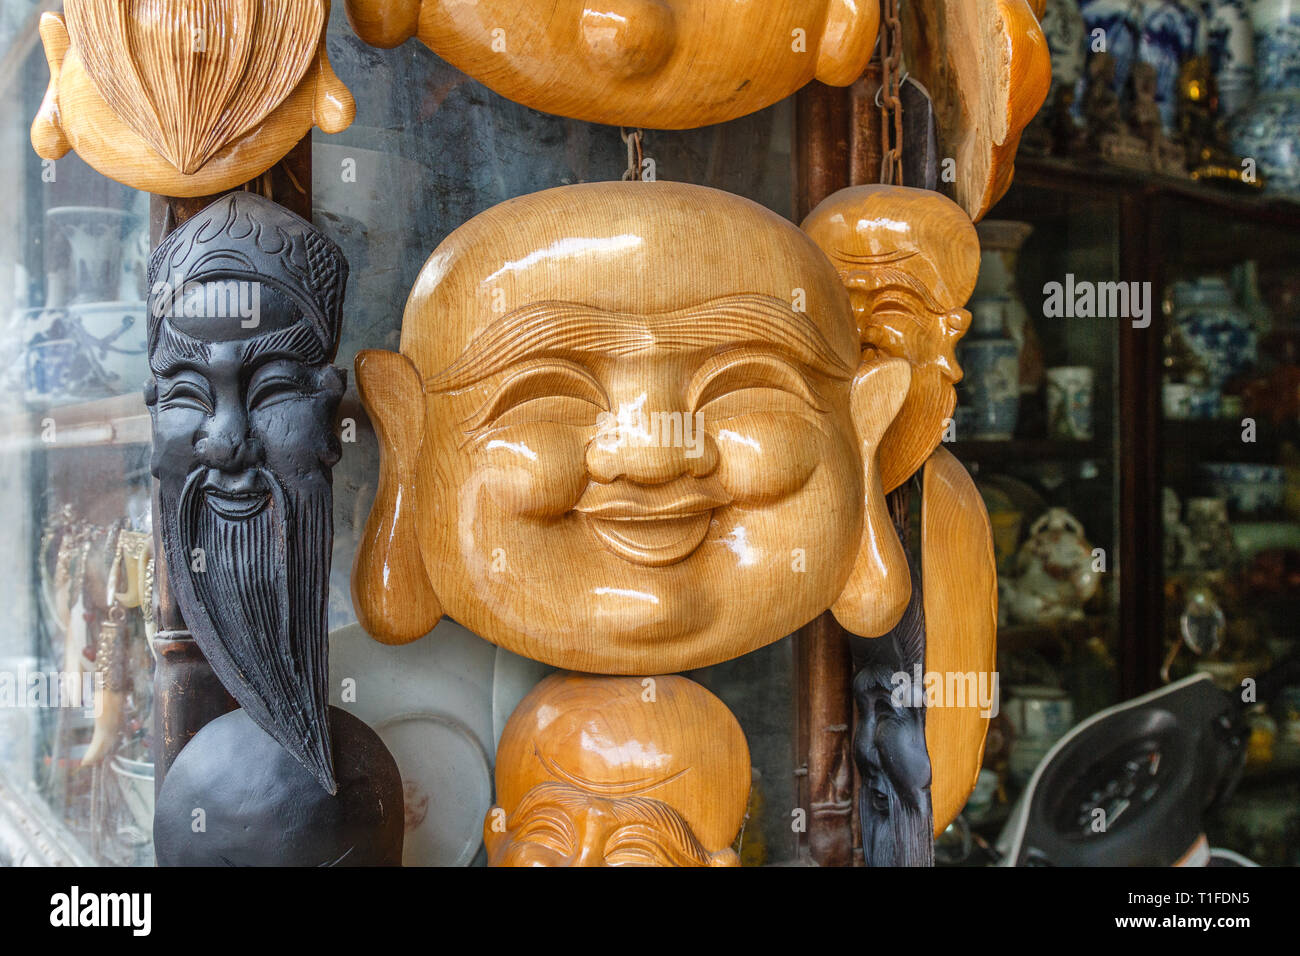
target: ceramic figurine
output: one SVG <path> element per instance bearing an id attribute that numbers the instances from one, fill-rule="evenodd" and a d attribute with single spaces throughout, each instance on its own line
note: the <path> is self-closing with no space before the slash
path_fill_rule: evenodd
<path id="1" fill-rule="evenodd" d="M 400 862 L 402 786 L 395 765 L 373 730 L 327 704 L 327 602 L 333 531 L 331 471 L 342 451 L 334 426 L 346 374 L 329 363 L 337 350 L 348 265 L 338 247 L 304 219 L 251 192 L 234 192 L 216 201 L 175 229 L 156 249 L 149 270 L 149 364 L 154 377 L 145 393 L 153 424 L 152 474 L 158 479 L 157 514 L 170 586 L 184 619 L 215 674 L 243 709 L 213 721 L 183 748 L 160 790 L 154 831 L 161 865 L 217 861 L 222 852 L 248 862 Z M 190 811 L 200 805 L 209 816 L 206 834 L 190 833 Z M 375 845 L 358 848 L 355 833 L 378 827 Z M 396 859 L 389 854 L 393 814 L 397 819 Z"/>
<path id="2" fill-rule="evenodd" d="M 329 0 L 233 0 L 224 4 L 198 0 L 65 0 L 63 15 L 45 13 L 39 26 L 51 75 L 49 86 L 30 135 L 37 154 L 54 161 L 72 150 L 99 172 L 134 188 L 168 196 L 187 197 L 211 195 L 252 180 L 271 167 L 316 126 L 330 134 L 348 127 L 354 115 L 353 98 L 331 69 L 324 42 Z"/>
<path id="3" fill-rule="evenodd" d="M 1075 518 L 1062 508 L 1051 508 L 1031 526 L 1028 537 L 1017 556 L 1015 575 L 999 583 L 1008 602 L 1012 619 L 1018 623 L 1039 624 L 1083 618 L 1083 606 L 1099 589 L 1101 577 L 1094 567 L 1093 549 L 1084 536 L 1083 528 Z"/>
<path id="4" fill-rule="evenodd" d="M 1014 172 L 1014 158 L 1022 133 L 1044 102 L 1052 79 L 1049 47 L 1033 10 L 1025 0 L 918 0 L 902 6 L 905 68 L 932 94 L 938 127 L 939 155 L 955 162 L 953 185 L 955 199 L 973 221 L 978 221 L 1009 188 Z"/>
<path id="5" fill-rule="evenodd" d="M 372 45 L 391 48 L 414 36 L 454 66 L 508 99 L 542 111 L 594 123 L 662 129 L 686 129 L 722 122 L 757 111 L 793 93 L 812 79 L 845 87 L 859 77 L 871 56 L 879 21 L 879 4 L 834 0 L 811 0 L 774 6 L 761 0 L 732 0 L 721 7 L 712 0 L 615 0 L 596 6 L 572 0 L 480 0 L 346 0 L 347 15 L 359 37 Z"/>
<path id="6" fill-rule="evenodd" d="M 483 821 L 483 832 L 490 866 L 740 866 L 740 858 L 732 847 L 745 819 L 751 780 L 749 750 L 739 724 L 724 704 L 701 686 L 681 676 L 600 677 L 559 672 L 544 679 L 520 702 L 502 733 L 496 760 L 496 802 Z"/>
<path id="7" fill-rule="evenodd" d="M 920 468 L 941 441 L 957 400 L 954 386 L 963 375 L 953 350 L 972 321 L 965 304 L 975 286 L 980 260 L 979 243 L 968 217 L 956 204 L 931 191 L 892 186 L 866 185 L 839 190 L 821 203 L 801 225 L 829 257 L 847 288 L 863 345 L 908 361 L 913 370 L 907 398 L 879 446 L 880 475 L 886 492 L 895 489 Z"/>
<path id="8" fill-rule="evenodd" d="M 426 634 L 444 613 L 500 647 L 555 666 L 596 673 L 641 674 L 696 668 L 727 660 L 777 640 L 829 608 L 853 634 L 882 635 L 898 621 L 911 591 L 906 566 L 886 508 L 877 457 L 882 439 L 908 393 L 911 365 L 876 349 L 863 350 L 850 300 L 833 265 L 810 239 L 787 221 L 746 199 L 704 187 L 664 182 L 605 182 L 555 188 L 498 204 L 454 231 L 429 258 L 406 305 L 400 352 L 364 351 L 357 358 L 358 386 L 381 441 L 380 484 L 353 570 L 353 601 L 363 628 L 385 643 L 406 643 Z"/>

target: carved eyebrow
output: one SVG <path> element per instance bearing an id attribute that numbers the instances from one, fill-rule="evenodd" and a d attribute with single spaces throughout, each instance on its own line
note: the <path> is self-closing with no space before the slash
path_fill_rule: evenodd
<path id="1" fill-rule="evenodd" d="M 722 297 L 677 311 L 647 315 L 607 311 L 571 302 L 543 301 L 520 308 L 478 335 L 451 366 L 425 381 L 427 391 L 444 392 L 466 388 L 526 358 L 591 353 L 625 355 L 652 347 L 681 350 L 752 345 L 786 353 L 801 364 L 831 378 L 848 379 L 853 375 L 848 356 L 841 357 L 807 315 L 793 310 L 785 301 L 768 295 L 748 294 Z"/>
<path id="2" fill-rule="evenodd" d="M 325 348 L 316 331 L 308 322 L 300 318 L 297 324 L 251 339 L 242 359 L 246 364 L 278 358 L 294 360 L 307 365 L 316 365 L 326 360 Z"/>
<path id="3" fill-rule="evenodd" d="M 183 370 L 201 371 L 210 361 L 210 347 L 207 343 L 174 329 L 168 322 L 164 321 L 159 324 L 158 340 L 149 354 L 149 366 L 156 377 L 165 378 L 170 377 Z"/>

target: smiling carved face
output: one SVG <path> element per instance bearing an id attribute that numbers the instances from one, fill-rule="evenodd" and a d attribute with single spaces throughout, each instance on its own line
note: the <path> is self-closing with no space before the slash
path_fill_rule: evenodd
<path id="1" fill-rule="evenodd" d="M 879 20 L 878 4 L 842 0 L 475 0 L 347 0 L 347 14 L 358 35 L 368 43 L 390 48 L 414 35 L 453 66 L 509 99 L 546 112 L 597 123 L 668 129 L 692 128 L 730 120 L 775 103 L 813 79 L 840 87 L 856 81 L 871 56 Z"/>
<path id="2" fill-rule="evenodd" d="M 403 594 L 377 595 L 393 569 L 418 560 L 440 608 L 487 639 L 533 659 L 591 672 L 650 673 L 706 666 L 775 641 L 828 608 L 848 589 L 872 595 L 857 628 L 889 627 L 906 599 L 906 572 L 889 527 L 859 573 L 863 538 L 877 536 L 883 499 L 870 454 L 906 390 L 908 368 L 901 360 L 858 369 L 858 340 L 846 294 L 826 258 L 792 225 L 746 200 L 700 187 L 641 183 L 566 187 L 504 203 L 458 230 L 432 256 L 409 298 L 401 354 L 364 352 L 357 365 L 362 394 L 379 428 L 392 495 L 381 488 L 353 583 L 362 622 L 382 640 L 418 638 L 433 622 L 393 619 Z"/>

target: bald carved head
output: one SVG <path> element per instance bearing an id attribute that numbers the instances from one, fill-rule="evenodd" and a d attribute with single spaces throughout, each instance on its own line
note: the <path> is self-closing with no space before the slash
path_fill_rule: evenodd
<path id="1" fill-rule="evenodd" d="M 900 615 L 911 586 L 874 467 L 875 448 L 907 391 L 909 365 L 872 352 L 864 360 L 847 293 L 824 253 L 792 224 L 746 199 L 702 187 L 663 183 L 600 183 L 549 190 L 499 204 L 456 230 L 429 258 L 406 303 L 400 353 L 365 352 L 357 360 L 358 385 L 381 438 L 382 483 L 353 575 L 354 598 L 362 624 L 378 639 L 397 644 L 426 634 L 443 611 L 488 640 L 536 660 L 593 673 L 649 673 L 703 666 L 743 654 L 784 636 L 830 607 L 854 633 L 883 634 Z"/>
<path id="2" fill-rule="evenodd" d="M 488 813 L 483 830 L 491 866 L 602 866 L 625 865 L 738 866 L 740 861 L 731 847 L 745 818 L 751 774 L 747 742 L 735 718 L 720 700 L 696 683 L 675 675 L 646 678 L 554 674 L 542 681 L 517 707 L 503 731 L 496 764 L 497 805 Z"/>

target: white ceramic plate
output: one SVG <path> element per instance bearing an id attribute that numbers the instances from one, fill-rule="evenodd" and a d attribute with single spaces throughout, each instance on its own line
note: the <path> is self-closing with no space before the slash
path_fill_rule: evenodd
<path id="1" fill-rule="evenodd" d="M 408 866 L 468 866 L 480 849 L 483 820 L 492 803 L 492 757 L 495 750 L 492 705 L 495 648 L 451 620 L 444 618 L 430 634 L 406 646 L 389 646 L 377 643 L 355 624 L 330 632 L 331 703 L 349 711 L 374 728 L 394 755 L 405 785 L 408 807 L 403 863 Z M 344 699 L 345 680 L 355 692 L 355 699 Z"/>

